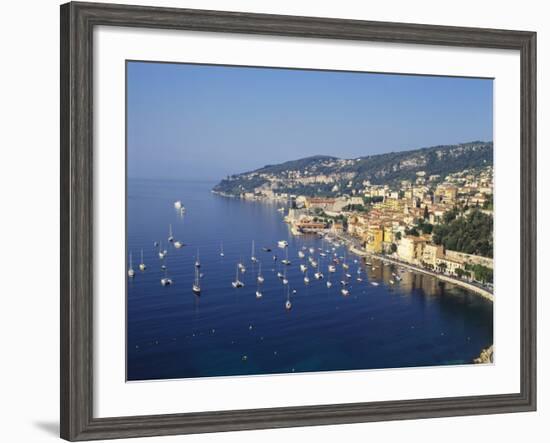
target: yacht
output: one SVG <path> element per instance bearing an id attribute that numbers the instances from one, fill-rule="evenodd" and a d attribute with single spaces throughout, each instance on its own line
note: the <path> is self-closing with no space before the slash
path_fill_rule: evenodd
<path id="1" fill-rule="evenodd" d="M 238 268 L 241 272 L 242 273 L 246 272 L 246 268 L 244 264 L 241 259 L 241 261 L 237 264 Z"/>
<path id="2" fill-rule="evenodd" d="M 174 202 L 174 208 L 180 210 L 183 208 L 182 202 L 179 200 Z"/>
<path id="3" fill-rule="evenodd" d="M 257 259 L 255 255 L 255 243 L 253 239 L 252 243 L 251 260 L 254 264 L 257 260 Z"/>
<path id="4" fill-rule="evenodd" d="M 290 310 L 292 308 L 292 304 L 290 300 L 290 288 L 288 288 L 287 291 L 287 299 L 285 303 L 285 308 L 286 310 Z"/>
<path id="5" fill-rule="evenodd" d="M 143 255 L 143 249 L 141 249 L 141 261 L 139 265 L 139 269 L 142 271 L 144 271 L 146 270 L 146 266 L 144 262 Z"/>
<path id="6" fill-rule="evenodd" d="M 132 255 L 130 252 L 129 257 L 129 261 L 128 276 L 132 278 L 135 276 L 135 272 L 133 268 L 132 261 Z"/>
<path id="7" fill-rule="evenodd" d="M 349 291 L 348 289 L 344 287 L 344 288 L 341 289 L 341 293 L 343 296 L 347 296 L 349 295 Z"/>
<path id="8" fill-rule="evenodd" d="M 323 273 L 320 270 L 320 263 L 319 263 L 317 271 L 314 275 L 315 278 L 319 280 L 319 279 L 323 279 L 324 277 Z"/>
<path id="9" fill-rule="evenodd" d="M 200 281 L 199 268 L 197 267 L 195 267 L 195 278 L 194 283 L 192 287 L 192 290 L 195 294 L 200 295 L 201 291 Z"/>
<path id="10" fill-rule="evenodd" d="M 158 254 L 160 259 L 164 259 L 166 255 L 167 251 L 162 249 L 162 242 L 160 242 L 159 249 L 159 250 Z"/>
<path id="11" fill-rule="evenodd" d="M 169 233 L 168 240 L 169 242 L 173 242 L 174 240 L 174 238 L 172 230 L 172 226 L 170 223 L 169 228 Z"/>
<path id="12" fill-rule="evenodd" d="M 236 272 L 236 276 L 235 281 L 232 282 L 233 289 L 234 288 L 240 288 L 244 286 L 244 283 L 239 280 L 239 268 L 237 265 Z"/>
<path id="13" fill-rule="evenodd" d="M 175 241 L 174 243 L 174 247 L 177 249 L 179 249 L 185 245 L 180 241 Z"/>
<path id="14" fill-rule="evenodd" d="M 301 272 L 306 272 L 307 268 L 308 269 L 307 265 L 303 264 L 300 264 L 300 268 Z"/>
<path id="15" fill-rule="evenodd" d="M 160 281 L 162 286 L 168 286 L 172 284 L 173 283 L 171 279 L 169 278 L 168 278 L 166 269 L 165 268 L 165 273 L 163 278 Z"/>
<path id="16" fill-rule="evenodd" d="M 259 267 L 257 279 L 258 283 L 260 283 L 260 284 L 264 282 L 264 278 L 261 272 L 261 264 L 260 262 Z"/>
<path id="17" fill-rule="evenodd" d="M 304 252 L 300 250 L 299 252 L 298 250 L 298 254 L 299 258 L 304 258 L 305 256 Z"/>
<path id="18" fill-rule="evenodd" d="M 379 286 L 379 283 L 377 282 L 371 282 L 371 285 L 375 286 Z"/>
<path id="19" fill-rule="evenodd" d="M 291 262 L 288 258 L 288 249 L 286 249 L 286 252 L 285 259 L 281 260 L 281 264 L 282 263 L 285 265 L 290 265 L 291 263 Z"/>
<path id="20" fill-rule="evenodd" d="M 197 254 L 195 264 L 195 266 L 197 269 L 200 268 L 201 265 L 200 260 L 199 249 L 197 249 Z"/>
<path id="21" fill-rule="evenodd" d="M 283 248 L 289 247 L 288 246 L 288 242 L 285 240 L 282 240 L 278 241 L 278 247 Z"/>
<path id="22" fill-rule="evenodd" d="M 336 271 L 336 267 L 333 265 L 329 265 L 328 268 L 329 273 L 335 273 Z"/>

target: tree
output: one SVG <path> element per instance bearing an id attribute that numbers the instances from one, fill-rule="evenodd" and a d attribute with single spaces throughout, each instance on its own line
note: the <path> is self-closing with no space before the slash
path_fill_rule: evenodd
<path id="1" fill-rule="evenodd" d="M 433 227 L 433 240 L 435 244 L 442 245 L 447 249 L 477 255 L 488 257 L 493 257 L 493 219 L 491 215 L 485 214 L 479 210 L 474 210 L 464 217 L 455 218 L 451 221 Z"/>
<path id="2" fill-rule="evenodd" d="M 429 206 L 425 205 L 424 210 L 424 214 L 423 216 L 424 220 L 428 220 L 429 218 L 429 214 L 428 207 Z"/>
<path id="3" fill-rule="evenodd" d="M 405 234 L 408 235 L 414 236 L 418 237 L 420 235 L 419 232 L 416 227 L 411 227 L 413 228 L 407 229 L 405 230 Z"/>
<path id="4" fill-rule="evenodd" d="M 396 243 L 392 243 L 390 247 L 390 249 L 391 253 L 395 253 L 397 251 L 397 247 Z"/>
<path id="5" fill-rule="evenodd" d="M 400 241 L 402 237 L 402 236 L 401 232 L 397 231 L 399 232 L 396 232 L 395 237 L 396 240 Z"/>

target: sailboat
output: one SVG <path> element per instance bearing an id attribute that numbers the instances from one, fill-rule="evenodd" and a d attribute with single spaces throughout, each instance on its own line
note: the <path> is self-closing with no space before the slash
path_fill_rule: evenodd
<path id="1" fill-rule="evenodd" d="M 308 276 L 307 269 L 306 270 L 304 278 L 304 282 L 306 285 L 309 284 L 310 280 Z"/>
<path id="2" fill-rule="evenodd" d="M 220 254 L 218 254 L 222 257 L 224 257 L 223 244 L 223 242 L 221 242 L 220 249 Z"/>
<path id="3" fill-rule="evenodd" d="M 336 267 L 333 265 L 329 265 L 328 268 L 329 273 L 333 273 L 336 272 Z"/>
<path id="4" fill-rule="evenodd" d="M 164 259 L 166 255 L 167 251 L 162 249 L 162 242 L 160 242 L 159 250 L 158 254 L 160 259 Z"/>
<path id="5" fill-rule="evenodd" d="M 256 298 L 261 298 L 263 294 L 262 293 L 260 289 L 260 285 L 263 283 L 264 279 L 262 275 L 261 274 L 261 264 L 260 262 L 258 274 L 257 281 Z"/>
<path id="6" fill-rule="evenodd" d="M 300 264 L 300 268 L 301 272 L 306 272 L 308 268 L 307 265 L 303 264 Z"/>
<path id="7" fill-rule="evenodd" d="M 194 283 L 192 287 L 192 290 L 195 294 L 200 295 L 201 291 L 200 281 L 199 268 L 197 267 L 195 267 L 195 278 Z"/>
<path id="8" fill-rule="evenodd" d="M 255 255 L 255 242 L 253 239 L 252 243 L 251 260 L 254 264 L 257 260 L 257 259 Z"/>
<path id="9" fill-rule="evenodd" d="M 144 262 L 143 255 L 143 249 L 141 249 L 141 261 L 139 265 L 139 269 L 142 271 L 144 271 L 146 270 L 146 266 Z"/>
<path id="10" fill-rule="evenodd" d="M 164 278 L 160 279 L 162 280 L 160 281 L 162 286 L 167 286 L 172 284 L 173 283 L 171 279 L 167 277 L 167 271 L 165 268 L 165 273 Z"/>
<path id="11" fill-rule="evenodd" d="M 285 265 L 290 265 L 291 263 L 291 262 L 288 258 L 288 248 L 286 248 L 285 251 L 286 252 L 285 259 L 281 260 L 281 264 L 282 263 Z"/>
<path id="12" fill-rule="evenodd" d="M 240 288 L 244 286 L 244 283 L 239 280 L 239 268 L 237 264 L 236 271 L 236 276 L 235 281 L 232 282 L 233 289 L 234 288 Z"/>
<path id="13" fill-rule="evenodd" d="M 304 252 L 300 250 L 299 252 L 298 250 L 298 254 L 299 258 L 304 258 L 305 256 Z"/>
<path id="14" fill-rule="evenodd" d="M 342 267 L 347 270 L 348 268 L 349 270 L 349 266 L 346 262 L 346 256 L 344 256 L 343 261 Z"/>
<path id="15" fill-rule="evenodd" d="M 197 269 L 200 268 L 201 265 L 200 262 L 199 249 L 197 249 L 197 254 L 195 264 L 195 266 Z"/>
<path id="16" fill-rule="evenodd" d="M 175 241 L 174 243 L 174 247 L 177 249 L 179 249 L 184 246 L 183 242 L 179 241 Z"/>
<path id="17" fill-rule="evenodd" d="M 173 243 L 174 239 L 172 231 L 172 226 L 170 223 L 169 228 L 169 234 L 168 241 Z"/>
<path id="18" fill-rule="evenodd" d="M 259 267 L 257 279 L 258 283 L 260 284 L 264 282 L 264 278 L 261 272 L 261 264 L 260 262 Z"/>
<path id="19" fill-rule="evenodd" d="M 246 271 L 246 267 L 244 265 L 242 261 L 242 259 L 241 259 L 238 264 L 238 266 L 237 264 L 239 271 L 240 269 L 241 273 L 244 273 Z"/>
<path id="20" fill-rule="evenodd" d="M 286 267 L 284 270 L 283 277 L 282 281 L 284 285 L 287 285 L 288 284 L 288 280 L 286 276 Z"/>
<path id="21" fill-rule="evenodd" d="M 133 268 L 132 261 L 132 255 L 130 251 L 129 257 L 129 261 L 128 276 L 132 278 L 135 276 L 135 272 Z"/>
<path id="22" fill-rule="evenodd" d="M 288 286 L 287 291 L 287 299 L 285 303 L 285 308 L 286 310 L 290 310 L 292 308 L 292 304 L 290 300 L 290 289 Z"/>
<path id="23" fill-rule="evenodd" d="M 329 272 L 328 278 L 326 284 L 327 288 L 331 288 L 332 284 L 332 282 L 330 280 L 330 274 Z"/>
<path id="24" fill-rule="evenodd" d="M 320 259 L 319 262 L 318 266 L 317 271 L 314 275 L 315 278 L 318 279 L 323 279 L 324 277 L 323 273 L 320 270 Z"/>

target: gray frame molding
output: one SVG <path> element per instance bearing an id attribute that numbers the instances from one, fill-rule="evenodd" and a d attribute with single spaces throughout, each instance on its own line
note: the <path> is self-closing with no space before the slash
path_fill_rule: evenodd
<path id="1" fill-rule="evenodd" d="M 530 32 L 304 17 L 88 3 L 69 3 L 61 6 L 61 251 L 61 437 L 70 441 L 302 426 L 528 411 L 536 410 L 536 33 Z M 521 62 L 521 294 L 521 393 L 513 394 L 296 407 L 161 415 L 93 418 L 93 230 L 92 57 L 93 27 L 99 25 L 225 32 L 421 44 L 508 49 L 520 51 Z"/>

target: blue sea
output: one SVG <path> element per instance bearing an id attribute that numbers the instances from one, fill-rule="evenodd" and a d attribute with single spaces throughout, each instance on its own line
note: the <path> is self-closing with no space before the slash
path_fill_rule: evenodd
<path id="1" fill-rule="evenodd" d="M 341 294 L 342 267 L 338 264 L 336 273 L 330 275 L 332 288 L 327 287 L 329 257 L 319 257 L 319 248 L 331 251 L 332 245 L 314 235 L 294 237 L 277 209 L 280 205 L 222 197 L 211 193 L 214 182 L 205 182 L 129 179 L 127 190 L 127 249 L 132 253 L 135 278 L 127 278 L 127 377 L 128 381 L 202 377 L 467 364 L 477 357 L 482 349 L 493 343 L 493 307 L 491 302 L 454 285 L 375 260 L 368 264 L 340 246 L 335 253 L 346 257 L 350 275 L 348 297 Z M 314 248 L 325 278 L 317 281 L 309 264 L 310 285 L 305 285 L 299 264 L 307 262 L 297 256 L 304 246 Z M 198 297 L 192 291 L 198 252 L 201 265 L 201 293 Z M 238 261 L 245 263 L 246 272 L 238 274 L 245 287 L 237 289 L 232 287 Z M 281 264 L 286 251 L 276 246 L 279 239 L 288 241 L 289 267 Z M 263 297 L 256 298 L 258 267 L 260 263 L 265 281 L 260 287 Z M 186 245 L 179 249 L 168 242 L 170 224 L 175 238 Z M 161 242 L 168 252 L 164 260 L 160 260 L 154 242 Z M 176 200 L 181 200 L 186 209 L 184 216 L 173 207 Z M 277 274 L 286 270 L 290 294 Z M 173 281 L 173 285 L 163 287 L 159 281 L 166 276 Z M 141 249 L 147 270 L 139 271 Z M 251 262 L 253 240 L 258 263 Z M 292 305 L 290 311 L 284 307 L 288 296 Z M 398 274 L 402 280 L 397 281 L 392 273 Z M 219 255 L 223 243 L 224 257 Z"/>

